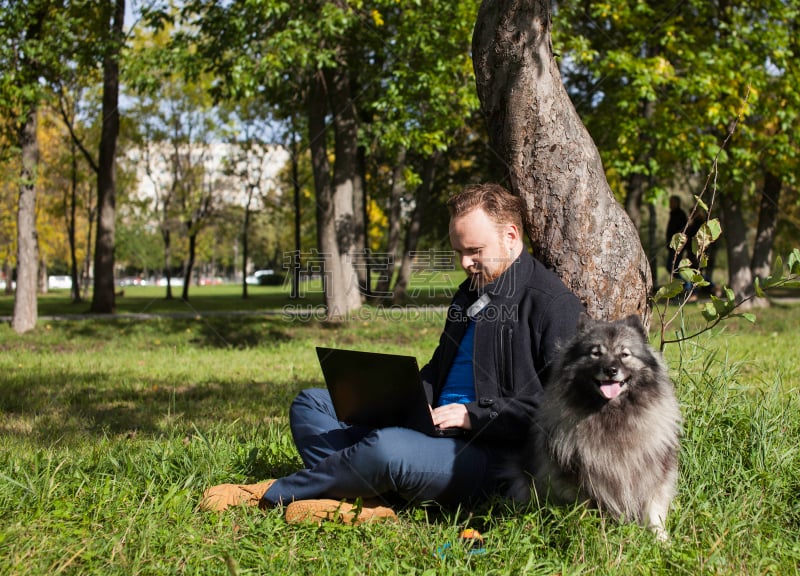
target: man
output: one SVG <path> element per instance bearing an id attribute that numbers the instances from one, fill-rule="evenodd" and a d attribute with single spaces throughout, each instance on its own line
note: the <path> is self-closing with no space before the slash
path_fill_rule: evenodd
<path id="1" fill-rule="evenodd" d="M 450 200 L 450 240 L 467 275 L 450 304 L 443 334 L 429 363 L 420 371 L 436 426 L 461 429 L 459 437 L 437 438 L 406 428 L 363 429 L 337 422 L 327 389 L 302 390 L 289 409 L 293 437 L 306 468 L 283 478 L 254 485 L 222 485 L 206 490 L 201 507 L 216 510 L 243 503 L 270 507 L 285 504 L 287 521 L 338 517 L 347 522 L 394 517 L 394 512 L 386 506 L 370 506 L 375 500 L 384 504 L 397 496 L 404 502 L 436 501 L 445 505 L 469 502 L 501 490 L 503 455 L 526 436 L 557 345 L 573 336 L 582 305 L 562 282 L 524 249 L 521 200 L 496 184 L 470 186 Z M 358 509 L 345 500 L 372 499 Z"/>

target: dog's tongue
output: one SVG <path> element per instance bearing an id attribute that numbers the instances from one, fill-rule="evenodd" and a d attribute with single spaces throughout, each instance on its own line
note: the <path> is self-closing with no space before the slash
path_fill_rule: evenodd
<path id="1" fill-rule="evenodd" d="M 609 400 L 614 398 L 618 396 L 621 392 L 621 383 L 614 381 L 605 381 L 600 383 L 600 391 L 603 396 Z"/>

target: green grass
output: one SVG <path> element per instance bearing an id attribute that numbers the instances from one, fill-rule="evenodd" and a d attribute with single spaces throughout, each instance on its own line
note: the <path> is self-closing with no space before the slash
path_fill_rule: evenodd
<path id="1" fill-rule="evenodd" d="M 730 321 L 714 334 L 666 350 L 685 418 L 679 490 L 668 525 L 672 538 L 665 546 L 637 526 L 616 523 L 584 507 L 513 510 L 500 501 L 474 510 L 442 511 L 420 507 L 400 511 L 400 524 L 348 527 L 330 524 L 319 527 L 286 525 L 279 510 L 242 509 L 223 515 L 201 513 L 195 508 L 202 490 L 213 483 L 256 480 L 288 473 L 301 466 L 286 424 L 288 404 L 300 388 L 323 385 L 312 347 L 330 345 L 413 354 L 424 363 L 436 344 L 445 315 L 430 309 L 401 318 L 376 312 L 340 327 L 265 315 L 41 321 L 34 332 L 20 336 L 0 324 L 0 574 L 664 574 L 797 574 L 800 563 L 800 379 L 796 349 L 800 306 L 783 306 L 760 312 L 757 325 Z M 475 556 L 456 544 L 443 559 L 435 553 L 466 525 L 479 529 L 486 538 L 486 553 Z M 210 295 L 208 310 L 227 309 Z"/>
<path id="2" fill-rule="evenodd" d="M 248 298 L 242 298 L 242 285 L 190 286 L 188 302 L 181 299 L 182 288 L 173 286 L 171 299 L 166 299 L 166 288 L 154 286 L 128 286 L 120 288 L 115 299 L 118 314 L 168 314 L 189 315 L 197 313 L 255 312 L 266 310 L 275 310 L 284 307 L 308 309 L 321 306 L 323 302 L 321 281 L 310 281 L 302 284 L 299 300 L 289 299 L 289 286 L 248 286 Z M 442 275 L 435 284 L 426 283 L 426 279 L 413 276 L 408 291 L 408 304 L 421 306 L 432 305 L 447 305 L 460 279 L 453 275 Z M 38 312 L 41 317 L 72 315 L 82 315 L 89 312 L 91 298 L 79 303 L 71 303 L 69 290 L 52 290 L 38 297 Z M 14 301 L 12 296 L 0 295 L 0 317 L 10 317 L 13 313 Z"/>

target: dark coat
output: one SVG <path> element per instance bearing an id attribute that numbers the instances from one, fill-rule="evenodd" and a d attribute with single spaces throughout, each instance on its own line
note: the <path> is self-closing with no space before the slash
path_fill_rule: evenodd
<path id="1" fill-rule="evenodd" d="M 470 435 L 485 441 L 506 441 L 523 438 L 529 430 L 536 407 L 559 343 L 564 343 L 574 335 L 582 305 L 555 274 L 524 250 L 519 258 L 496 280 L 484 289 L 491 300 L 476 317 L 473 362 L 476 401 L 466 404 L 472 427 Z M 478 293 L 470 290 L 468 278 L 461 284 L 450 305 L 443 334 L 430 362 L 424 366 L 421 372 L 429 402 L 433 405 L 441 392 L 467 326 L 467 310 L 478 298 Z"/>

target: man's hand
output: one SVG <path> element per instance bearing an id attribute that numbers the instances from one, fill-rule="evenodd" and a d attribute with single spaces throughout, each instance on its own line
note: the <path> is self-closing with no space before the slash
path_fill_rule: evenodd
<path id="1" fill-rule="evenodd" d="M 435 426 L 442 428 L 454 428 L 471 429 L 471 424 L 465 404 L 454 403 L 431 409 L 432 418 Z"/>

